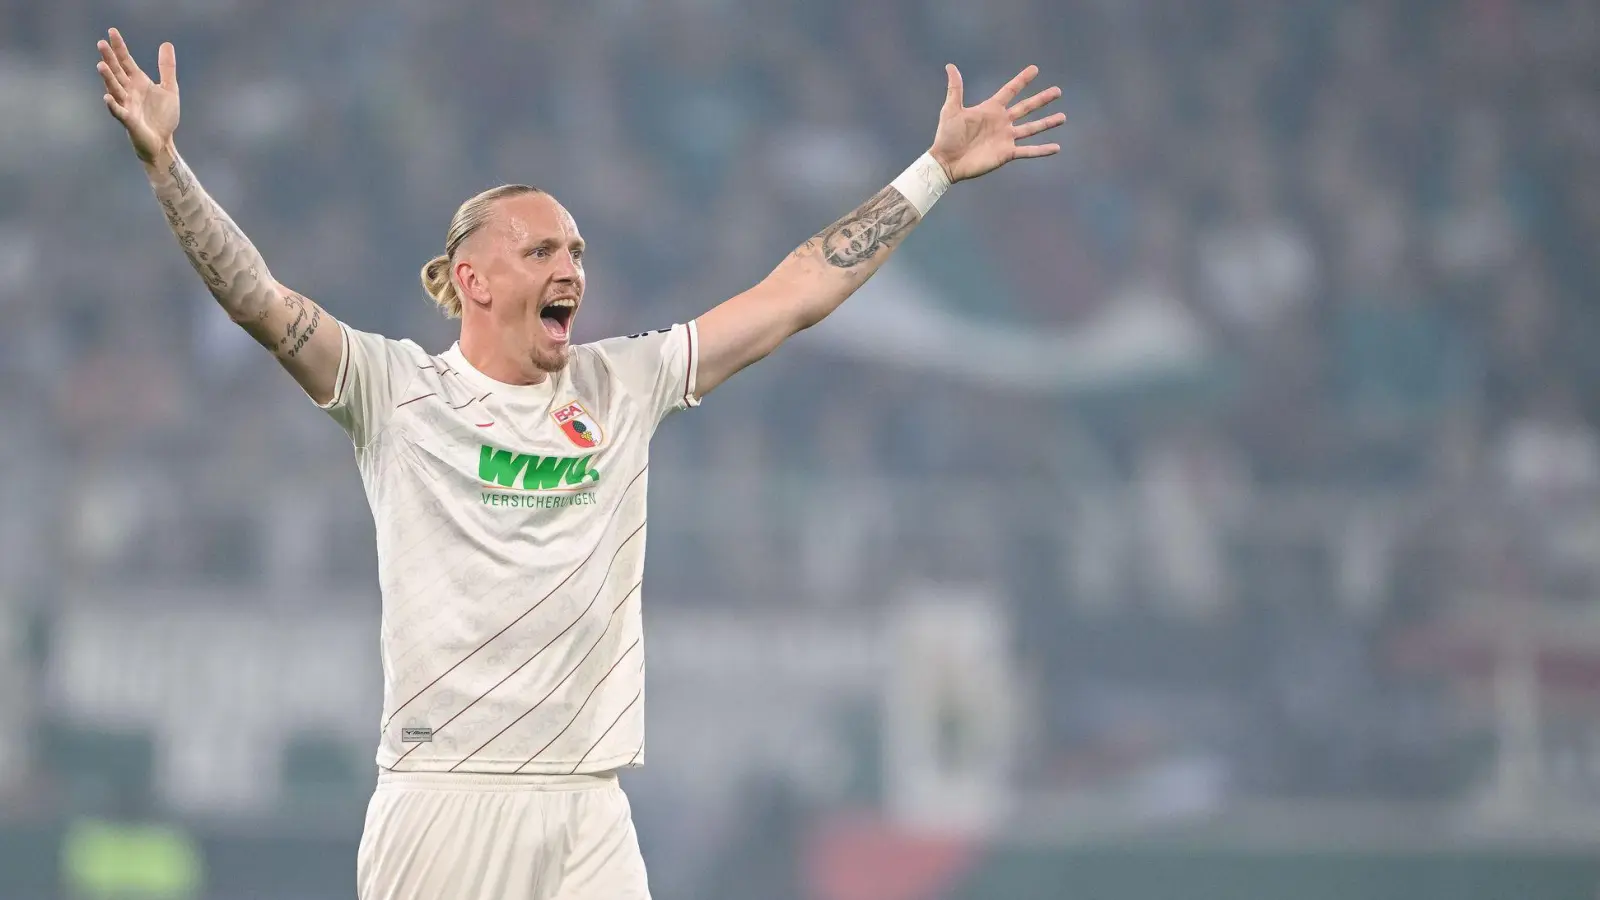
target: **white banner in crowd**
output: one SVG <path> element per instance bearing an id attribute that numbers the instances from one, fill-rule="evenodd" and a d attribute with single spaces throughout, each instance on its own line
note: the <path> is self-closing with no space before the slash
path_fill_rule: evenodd
<path id="1" fill-rule="evenodd" d="M 944 302 L 913 273 L 891 266 L 880 271 L 834 314 L 803 335 L 804 339 L 871 362 L 934 372 L 994 387 L 1033 392 L 1066 393 L 1106 390 L 1162 379 L 1200 376 L 1213 358 L 1213 347 L 1200 324 L 1186 311 L 1153 295 L 1128 295 L 1109 305 L 1098 319 L 1079 328 L 1051 330 L 1033 328 L 995 316 L 963 315 L 960 304 Z"/>

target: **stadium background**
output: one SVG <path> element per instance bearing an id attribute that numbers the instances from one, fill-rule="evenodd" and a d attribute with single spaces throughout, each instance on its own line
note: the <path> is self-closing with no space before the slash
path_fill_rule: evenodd
<path id="1" fill-rule="evenodd" d="M 0 898 L 106 897 L 143 882 L 147 897 L 349 898 L 379 692 L 371 524 L 346 440 L 214 306 L 177 251 L 121 134 L 100 105 L 92 42 L 114 23 L 148 65 L 160 39 L 176 42 L 186 99 L 179 146 L 283 279 L 357 326 L 443 348 L 452 337 L 415 280 L 461 199 L 503 180 L 539 183 L 572 208 L 592 248 L 580 340 L 657 327 L 692 316 L 760 278 L 789 249 L 872 193 L 928 145 L 950 60 L 979 98 L 1028 61 L 1065 89 L 1063 153 L 958 187 L 871 285 L 828 322 L 665 425 L 656 442 L 648 590 L 650 765 L 626 778 L 658 900 L 1009 898 L 1593 898 L 1600 889 L 1600 302 L 1600 3 L 1493 0 L 964 0 L 342 3 L 307 0 L 2 0 L 0 17 Z"/>

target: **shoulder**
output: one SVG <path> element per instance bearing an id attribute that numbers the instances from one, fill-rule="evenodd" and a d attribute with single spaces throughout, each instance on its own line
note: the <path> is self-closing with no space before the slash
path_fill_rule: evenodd
<path id="1" fill-rule="evenodd" d="M 671 326 L 612 337 L 578 346 L 576 349 L 607 356 L 631 355 L 642 351 L 647 352 L 657 347 L 672 334 L 685 328 L 681 323 Z"/>
<path id="2" fill-rule="evenodd" d="M 377 357 L 391 361 L 410 360 L 425 366 L 434 357 L 412 339 L 396 339 L 377 332 L 363 330 L 341 320 L 339 324 L 347 344 L 347 348 L 367 357 Z"/>
<path id="3" fill-rule="evenodd" d="M 659 358 L 663 344 L 671 340 L 674 333 L 684 328 L 681 324 L 669 327 L 623 335 L 575 346 L 573 354 L 573 362 L 610 377 L 625 377 L 632 374 L 629 370 L 648 362 L 652 364 Z"/>
<path id="4" fill-rule="evenodd" d="M 658 419 L 673 410 L 698 405 L 698 399 L 694 393 L 696 364 L 695 324 L 691 321 L 664 328 L 616 337 L 585 345 L 573 357 L 579 364 L 576 368 L 590 377 L 605 380 L 617 390 L 633 397 L 656 412 Z"/>

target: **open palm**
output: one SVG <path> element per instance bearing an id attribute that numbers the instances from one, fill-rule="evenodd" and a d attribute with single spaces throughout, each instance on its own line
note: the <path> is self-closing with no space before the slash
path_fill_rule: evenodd
<path id="1" fill-rule="evenodd" d="M 1059 144 L 1022 145 L 1018 141 L 1061 125 L 1065 120 L 1065 114 L 1059 113 L 1034 121 L 1017 124 L 1020 120 L 1061 96 L 1060 87 L 1051 87 L 1013 105 L 1013 101 L 1038 73 L 1038 67 L 1030 65 L 1006 84 L 994 95 L 977 106 L 964 107 L 962 77 L 955 65 L 947 65 L 947 94 L 930 154 L 943 165 L 952 182 L 978 177 L 1014 159 L 1048 156 L 1059 152 Z"/>
<path id="2" fill-rule="evenodd" d="M 179 123 L 180 106 L 174 49 L 172 43 L 163 43 L 158 52 L 159 82 L 153 82 L 137 65 L 118 30 L 112 29 L 108 32 L 109 41 L 103 40 L 97 44 L 102 60 L 96 65 L 107 91 L 103 99 L 112 115 L 126 128 L 136 152 L 143 161 L 150 162 L 170 142 Z"/>

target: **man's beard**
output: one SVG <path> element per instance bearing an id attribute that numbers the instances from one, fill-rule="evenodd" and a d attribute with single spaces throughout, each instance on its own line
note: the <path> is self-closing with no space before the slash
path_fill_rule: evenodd
<path id="1" fill-rule="evenodd" d="M 552 353 L 541 348 L 535 348 L 530 354 L 530 360 L 535 367 L 541 371 L 552 374 L 558 373 L 567 365 L 570 355 L 570 345 L 564 343 L 560 348 Z"/>

